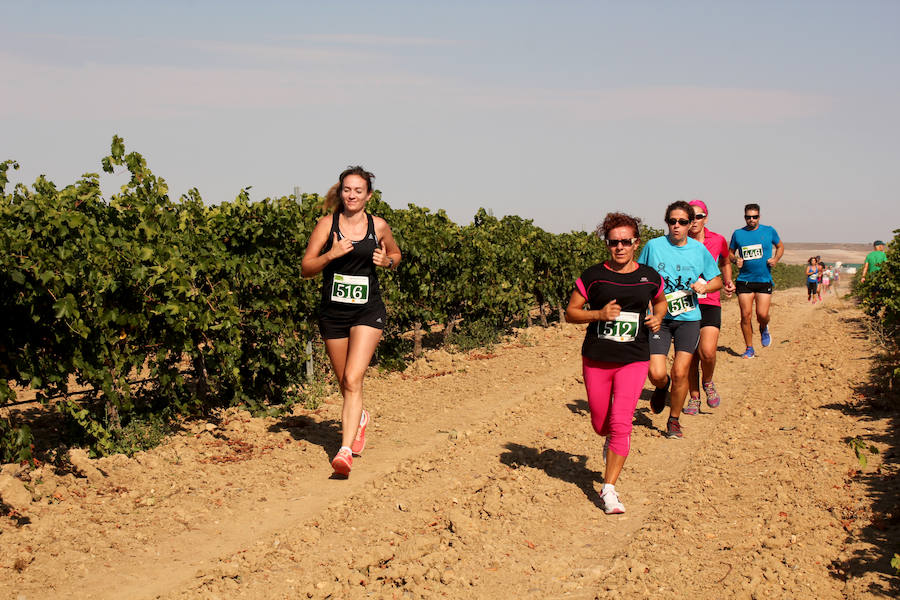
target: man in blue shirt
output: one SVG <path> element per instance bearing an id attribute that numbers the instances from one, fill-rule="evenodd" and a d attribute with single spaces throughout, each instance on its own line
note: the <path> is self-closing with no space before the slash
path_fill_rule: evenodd
<path id="1" fill-rule="evenodd" d="M 731 260 L 736 261 L 740 273 L 735 282 L 741 314 L 741 327 L 746 346 L 743 358 L 753 358 L 755 353 L 752 343 L 752 315 L 754 302 L 763 347 L 771 345 L 771 336 L 768 329 L 770 303 L 774 285 L 770 270 L 780 261 L 784 251 L 784 245 L 775 229 L 770 226 L 760 224 L 760 206 L 752 202 L 744 207 L 745 227 L 733 232 L 729 246 Z"/>

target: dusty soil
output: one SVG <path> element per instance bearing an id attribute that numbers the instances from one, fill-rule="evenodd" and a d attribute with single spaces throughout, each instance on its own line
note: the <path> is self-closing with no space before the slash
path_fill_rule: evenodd
<path id="1" fill-rule="evenodd" d="M 350 479 L 332 479 L 329 458 L 337 449 L 340 405 L 335 397 L 317 411 L 302 410 L 281 419 L 258 419 L 233 411 L 214 424 L 197 423 L 162 446 L 131 458 L 116 456 L 82 464 L 79 475 L 3 468 L 26 482 L 33 499 L 24 509 L 0 518 L 0 597 L 7 598 L 616 598 L 888 598 L 900 591 L 888 557 L 899 551 L 897 413 L 874 411 L 864 394 L 874 352 L 852 304 L 833 297 L 812 307 L 799 289 L 776 292 L 773 303 L 773 344 L 753 360 L 742 360 L 736 302 L 726 303 L 716 379 L 724 401 L 719 408 L 683 418 L 684 440 L 662 438 L 666 414 L 652 415 L 645 400 L 636 412 L 632 453 L 617 487 L 628 512 L 610 517 L 601 511 L 602 441 L 591 429 L 580 371 L 581 326 L 533 328 L 493 350 L 456 355 L 435 351 L 400 374 L 369 376 L 365 400 L 373 418 L 364 455 L 356 460 Z M 862 469 L 846 440 L 858 436 L 881 450 Z"/>

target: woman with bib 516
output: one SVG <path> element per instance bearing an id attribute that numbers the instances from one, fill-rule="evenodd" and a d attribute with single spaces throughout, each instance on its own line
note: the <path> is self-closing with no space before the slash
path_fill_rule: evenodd
<path id="1" fill-rule="evenodd" d="M 380 293 L 375 266 L 394 269 L 401 261 L 401 253 L 385 220 L 366 213 L 365 207 L 372 194 L 373 174 L 356 165 L 345 170 L 326 196 L 325 205 L 334 212 L 319 220 L 310 237 L 301 265 L 302 275 L 308 278 L 323 273 L 319 327 L 343 397 L 341 447 L 332 461 L 333 472 L 346 477 L 351 471 L 353 454 L 359 455 L 365 446 L 365 431 L 369 421 L 369 412 L 363 409 L 362 387 L 364 375 L 382 335 L 386 320 L 386 311 Z"/>

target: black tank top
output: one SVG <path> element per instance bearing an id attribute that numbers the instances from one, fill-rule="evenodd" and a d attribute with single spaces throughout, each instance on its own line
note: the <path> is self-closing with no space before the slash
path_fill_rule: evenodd
<path id="1" fill-rule="evenodd" d="M 323 282 L 321 300 L 321 313 L 326 316 L 330 314 L 342 315 L 368 309 L 382 304 L 375 264 L 373 262 L 373 255 L 379 244 L 375 231 L 373 216 L 366 213 L 368 227 L 364 239 L 352 242 L 353 248 L 349 253 L 331 261 L 323 271 Z M 335 212 L 333 216 L 332 224 L 328 239 L 322 251 L 323 255 L 330 250 L 336 232 L 340 241 L 345 237 L 339 230 L 339 213 Z"/>

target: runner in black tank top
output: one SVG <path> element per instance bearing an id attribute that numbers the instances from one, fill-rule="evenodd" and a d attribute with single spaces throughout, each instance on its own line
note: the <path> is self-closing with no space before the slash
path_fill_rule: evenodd
<path id="1" fill-rule="evenodd" d="M 339 181 L 327 194 L 325 203 L 334 213 L 320 219 L 314 228 L 302 260 L 303 277 L 313 277 L 323 272 L 319 327 L 343 397 L 341 446 L 331 463 L 335 473 L 342 476 L 349 476 L 354 454 L 359 455 L 366 445 L 365 431 L 369 420 L 369 412 L 363 409 L 362 385 L 364 376 L 382 334 L 386 319 L 385 307 L 379 289 L 376 267 L 394 269 L 403 257 L 386 222 L 365 212 L 366 204 L 372 195 L 371 181 L 374 176 L 361 167 L 350 167 L 341 174 Z"/>
<path id="2" fill-rule="evenodd" d="M 332 320 L 344 321 L 349 318 L 378 313 L 375 318 L 382 317 L 380 321 L 363 318 L 367 325 L 384 329 L 384 305 L 381 298 L 379 285 L 373 257 L 374 253 L 380 246 L 375 230 L 373 216 L 366 214 L 368 227 L 364 236 L 361 240 L 351 240 L 352 251 L 329 262 L 323 271 L 323 280 L 320 309 L 320 328 L 325 338 L 331 337 L 329 329 Z M 339 227 L 339 213 L 334 213 L 327 243 L 322 250 L 322 255 L 331 250 L 335 233 L 341 241 L 345 237 Z"/>

